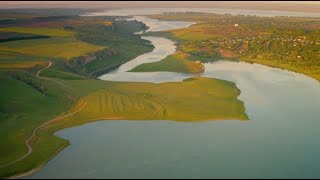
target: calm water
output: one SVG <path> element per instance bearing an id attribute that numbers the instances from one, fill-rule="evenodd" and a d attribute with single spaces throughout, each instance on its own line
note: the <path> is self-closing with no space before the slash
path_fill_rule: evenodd
<path id="1" fill-rule="evenodd" d="M 228 61 L 220 61 L 212 64 L 205 64 L 206 71 L 201 76 L 219 78 L 235 82 L 241 91 L 239 98 L 244 102 L 250 121 L 225 121 L 193 123 L 187 123 L 168 121 L 103 121 L 63 130 L 58 132 L 57 136 L 70 140 L 71 144 L 54 158 L 41 170 L 28 178 L 320 178 L 320 110 L 320 84 L 315 80 L 304 75 L 256 64 L 240 63 Z M 124 65 L 110 75 L 106 74 L 100 79 L 137 81 L 133 73 L 125 72 L 143 62 L 156 61 L 174 52 L 175 47 L 172 41 L 145 36 L 156 46 L 155 54 L 149 53 L 143 55 Z M 161 73 L 145 73 L 140 75 L 139 81 L 158 82 L 169 81 L 179 81 L 191 75 L 165 72 Z M 161 41 L 161 47 L 156 44 Z M 151 58 L 157 53 L 157 58 Z"/>

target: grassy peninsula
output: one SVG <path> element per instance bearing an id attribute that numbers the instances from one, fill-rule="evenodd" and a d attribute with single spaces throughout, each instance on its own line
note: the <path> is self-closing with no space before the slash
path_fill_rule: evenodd
<path id="1" fill-rule="evenodd" d="M 163 71 L 173 72 L 194 73 L 204 72 L 204 67 L 201 61 L 196 60 L 189 54 L 182 52 L 176 52 L 175 54 L 171 55 L 160 61 L 151 63 L 146 63 L 138 66 L 130 71 L 131 72 L 146 72 Z"/>

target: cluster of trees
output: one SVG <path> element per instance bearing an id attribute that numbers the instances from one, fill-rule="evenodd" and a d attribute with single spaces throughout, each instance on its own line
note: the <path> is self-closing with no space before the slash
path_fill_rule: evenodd
<path id="1" fill-rule="evenodd" d="M 22 71 L 7 71 L 8 75 L 17 80 L 30 86 L 42 94 L 48 97 L 47 88 L 42 81 L 36 78 L 34 78 L 34 76 L 29 73 L 26 73 Z"/>

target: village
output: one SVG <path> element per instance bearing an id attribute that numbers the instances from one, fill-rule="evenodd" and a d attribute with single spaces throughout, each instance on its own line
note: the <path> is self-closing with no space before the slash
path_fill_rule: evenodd
<path id="1" fill-rule="evenodd" d="M 239 57 L 249 55 L 252 57 L 259 54 L 270 53 L 274 56 L 281 60 L 285 59 L 290 58 L 290 60 L 299 59 L 311 59 L 310 55 L 316 56 L 316 53 L 308 53 L 311 52 L 320 52 L 320 41 L 319 36 L 313 35 L 300 35 L 298 36 L 273 33 L 269 35 L 249 36 L 229 36 L 218 38 L 214 38 L 206 40 L 200 41 L 195 41 L 185 45 L 188 46 L 196 46 L 197 49 L 202 49 L 201 53 L 206 53 L 213 54 L 212 51 L 216 51 L 218 49 L 224 49 L 232 52 L 234 55 Z M 304 50 L 308 46 L 308 51 Z M 235 27 L 239 26 L 235 23 Z"/>

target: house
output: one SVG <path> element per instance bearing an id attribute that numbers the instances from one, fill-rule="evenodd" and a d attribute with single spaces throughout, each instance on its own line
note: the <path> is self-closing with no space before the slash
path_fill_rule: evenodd
<path id="1" fill-rule="evenodd" d="M 235 28 L 236 27 L 240 26 L 238 24 L 234 24 Z"/>

